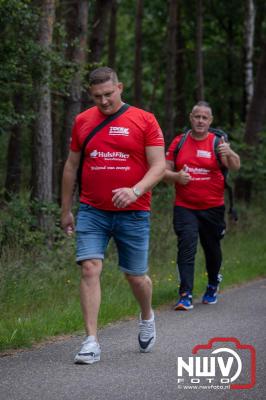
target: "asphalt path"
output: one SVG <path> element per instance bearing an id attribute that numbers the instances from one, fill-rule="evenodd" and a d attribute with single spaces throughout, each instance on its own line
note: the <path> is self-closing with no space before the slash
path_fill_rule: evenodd
<path id="1" fill-rule="evenodd" d="M 265 310 L 266 298 L 266 279 L 260 279 L 243 286 L 231 288 L 222 292 L 216 305 L 204 305 L 195 300 L 194 309 L 188 312 L 174 312 L 169 305 L 156 311 L 157 341 L 153 351 L 147 355 L 139 353 L 137 345 L 138 326 L 136 320 L 123 321 L 109 326 L 101 330 L 99 336 L 102 349 L 101 361 L 92 365 L 73 365 L 73 357 L 80 347 L 83 337 L 77 336 L 46 344 L 34 349 L 0 357 L 0 400 L 139 400 L 176 400 L 183 399 L 212 400 L 229 399 L 266 400 L 266 314 Z M 231 390 L 221 383 L 217 366 L 215 378 L 188 376 L 188 370 L 182 369 L 183 376 L 177 376 L 177 357 L 182 357 L 187 366 L 192 355 L 192 350 L 196 345 L 207 344 L 212 338 L 235 338 L 242 344 L 248 345 L 246 350 L 236 350 L 241 360 L 241 373 L 234 383 L 245 385 L 256 384 L 252 388 Z M 220 351 L 220 358 L 225 356 L 221 349 L 229 348 L 234 349 L 235 343 L 227 342 L 219 343 L 217 339 L 213 346 Z M 232 369 L 238 366 L 236 358 L 232 356 L 233 363 L 230 372 L 226 375 L 231 376 Z M 199 350 L 197 356 L 208 356 L 207 352 L 213 350 Z M 256 351 L 256 363 L 250 356 L 251 347 Z M 228 367 L 228 360 L 223 359 L 224 368 Z M 192 378 L 197 385 L 191 383 Z M 181 385 L 179 379 L 184 379 Z"/>

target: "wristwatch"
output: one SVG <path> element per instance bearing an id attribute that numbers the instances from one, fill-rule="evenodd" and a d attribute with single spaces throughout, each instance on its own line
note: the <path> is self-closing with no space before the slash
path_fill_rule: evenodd
<path id="1" fill-rule="evenodd" d="M 140 190 L 136 187 L 133 187 L 132 189 L 134 194 L 135 194 L 136 197 L 139 197 L 141 194 Z"/>

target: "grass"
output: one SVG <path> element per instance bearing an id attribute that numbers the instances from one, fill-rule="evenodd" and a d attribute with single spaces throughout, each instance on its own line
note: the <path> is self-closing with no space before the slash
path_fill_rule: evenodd
<path id="1" fill-rule="evenodd" d="M 17 348 L 26 347 L 56 335 L 79 333 L 83 331 L 83 323 L 79 301 L 79 270 L 74 261 L 74 240 L 66 238 L 57 231 L 57 238 L 49 248 L 42 242 L 39 235 L 34 231 L 27 239 L 26 244 L 18 235 L 20 228 L 16 225 L 12 228 L 10 221 L 9 229 L 13 229 L 2 249 L 0 269 L 0 351 Z M 266 218 L 261 209 L 253 207 L 248 210 L 244 208 L 240 209 L 240 220 L 236 225 L 230 224 L 227 235 L 223 241 L 224 260 L 222 269 L 223 279 L 222 288 L 249 281 L 258 277 L 265 276 L 266 254 L 266 234 L 264 229 Z M 172 229 L 171 191 L 163 189 L 155 192 L 153 209 L 150 260 L 150 273 L 154 285 L 153 300 L 154 308 L 164 304 L 172 304 L 175 300 L 177 293 L 176 264 L 176 239 Z M 117 267 L 117 256 L 113 243 L 109 248 L 102 277 L 102 302 L 99 320 L 100 328 L 114 321 L 138 314 L 138 307 L 124 278 Z M 206 285 L 206 273 L 204 267 L 203 253 L 199 247 L 196 263 L 195 284 L 194 296 L 200 296 Z M 37 244 L 32 246 L 32 241 Z"/>

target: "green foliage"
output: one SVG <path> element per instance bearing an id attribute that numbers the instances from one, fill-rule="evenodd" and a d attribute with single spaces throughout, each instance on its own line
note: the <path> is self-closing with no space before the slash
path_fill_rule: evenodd
<path id="1" fill-rule="evenodd" d="M 58 205 L 54 203 L 44 204 L 30 200 L 30 193 L 25 193 L 13 197 L 10 202 L 3 203 L 0 212 L 0 237 L 1 253 L 6 251 L 6 249 L 14 246 L 25 251 L 33 251 L 47 242 L 53 242 L 53 246 L 57 246 L 61 245 L 63 234 L 60 228 L 60 210 Z M 48 232 L 38 230 L 37 216 L 40 211 L 52 217 L 53 224 Z"/>
<path id="2" fill-rule="evenodd" d="M 233 134 L 234 136 L 232 142 L 233 149 L 241 156 L 241 167 L 237 174 L 240 178 L 252 181 L 254 189 L 254 197 L 258 199 L 258 196 L 262 197 L 265 192 L 266 170 L 266 131 L 261 132 L 259 136 L 260 138 L 258 144 L 255 146 L 248 145 L 242 141 L 241 137 L 243 136 L 243 130 L 235 130 Z"/>
<path id="3" fill-rule="evenodd" d="M 80 66 L 69 60 L 67 54 L 70 48 L 72 48 L 76 43 L 69 42 L 67 37 L 67 33 L 65 28 L 64 21 L 57 21 L 54 26 L 53 39 L 54 37 L 52 48 L 49 54 L 49 59 L 51 63 L 51 85 L 52 91 L 63 96 L 68 96 L 70 88 L 69 85 L 74 75 L 80 67 Z M 88 71 L 89 65 L 87 64 L 81 74 L 81 80 L 83 81 L 84 87 L 86 86 L 85 77 Z"/>
<path id="4" fill-rule="evenodd" d="M 35 111 L 34 106 L 36 102 L 36 85 L 40 84 L 47 79 L 47 68 L 51 69 L 51 77 L 49 82 L 53 91 L 62 96 L 68 95 L 69 91 L 69 84 L 76 70 L 77 66 L 73 63 L 67 60 L 65 52 L 68 45 L 64 26 L 61 21 L 56 22 L 54 29 L 54 41 L 51 49 L 45 49 L 40 46 L 38 42 L 38 36 L 40 16 L 39 17 L 40 10 L 34 5 L 34 1 L 26 0 L 2 0 L 0 3 L 0 56 L 1 60 L 0 79 L 0 133 L 5 133 L 12 125 L 24 123 L 29 124 L 34 117 Z M 13 95 L 20 92 L 24 95 L 25 111 L 17 115 L 13 108 Z"/>
<path id="5" fill-rule="evenodd" d="M 48 79 L 54 98 L 54 104 L 69 95 L 71 81 L 78 65 L 69 61 L 66 56 L 67 42 L 64 21 L 58 21 L 55 25 L 53 39 L 53 44 L 50 49 L 45 50 L 38 44 L 38 37 L 40 17 L 40 11 L 36 6 L 34 1 L 26 0 L 0 0 L 0 56 L 1 60 L 0 77 L 0 134 L 3 147 L 0 158 L 2 186 L 5 178 L 5 161 L 10 131 L 15 125 L 22 130 L 22 143 L 21 147 L 22 161 L 22 174 L 23 189 L 30 187 L 32 151 L 32 133 L 36 114 L 37 94 L 37 87 L 47 79 L 47 70 L 52 69 Z M 14 100 L 19 94 L 19 110 L 14 109 Z M 87 75 L 86 66 L 82 76 Z M 54 115 L 58 110 L 54 107 L 53 111 Z M 60 117 L 64 118 L 63 112 Z"/>
<path id="6" fill-rule="evenodd" d="M 18 92 L 28 93 L 32 87 L 32 73 L 35 62 L 36 52 L 35 35 L 37 23 L 37 16 L 31 1 L 21 0 L 2 0 L 0 3 L 0 56 L 1 60 L 0 79 L 0 119 L 2 122 L 0 128 L 0 133 L 4 133 L 7 128 L 12 125 L 26 119 L 28 115 L 26 111 L 23 115 L 16 115 L 12 105 L 12 99 L 14 94 Z"/>
<path id="7" fill-rule="evenodd" d="M 0 218 L 1 222 L 0 227 L 0 237 L 1 249 L 6 246 L 12 246 L 13 244 L 24 249 L 31 249 L 35 244 L 41 244 L 43 241 L 43 235 L 41 232 L 37 232 L 34 228 L 37 222 L 32 214 L 32 212 L 28 197 L 24 198 L 21 196 L 15 199 L 1 208 L 0 213 Z"/>

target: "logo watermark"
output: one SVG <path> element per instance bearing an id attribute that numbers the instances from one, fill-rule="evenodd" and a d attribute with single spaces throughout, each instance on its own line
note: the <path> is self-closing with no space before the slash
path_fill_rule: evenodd
<path id="1" fill-rule="evenodd" d="M 177 357 L 177 381 L 179 389 L 249 389 L 255 386 L 256 380 L 256 352 L 254 347 L 249 344 L 241 344 L 239 340 L 233 337 L 217 337 L 209 340 L 207 344 L 196 345 L 192 350 L 192 356 L 186 358 L 182 357 Z"/>

